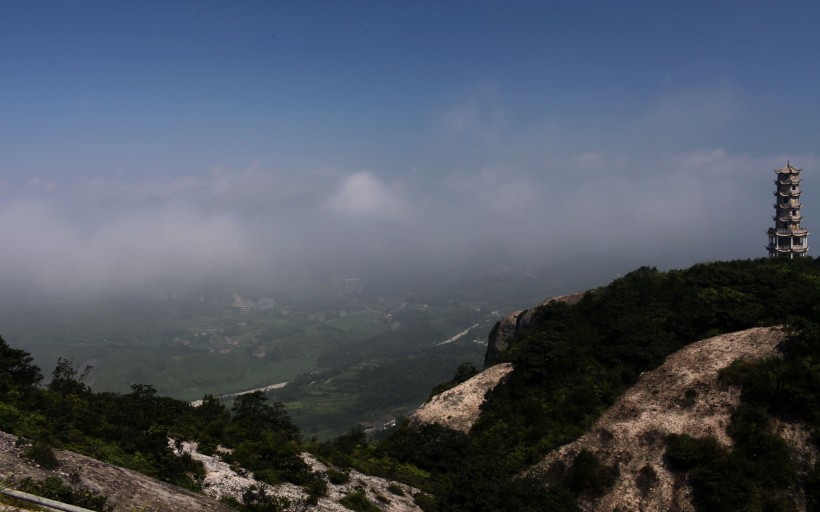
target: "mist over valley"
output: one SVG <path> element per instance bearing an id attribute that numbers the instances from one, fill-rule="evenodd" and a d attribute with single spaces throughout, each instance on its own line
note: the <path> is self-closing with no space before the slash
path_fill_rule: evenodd
<path id="1" fill-rule="evenodd" d="M 673 502 L 675 510 L 820 510 L 818 375 L 820 272 L 811 247 L 820 218 L 820 115 L 819 8 L 816 3 L 612 2 L 249 2 L 230 7 L 214 2 L 36 2 L 0 2 L 0 460 L 0 505 L 6 485 L 102 509 L 107 498 L 114 510 L 170 511 L 177 491 L 207 508 L 259 512 L 294 510 L 525 511 L 635 510 Z M 145 475 L 162 493 L 124 491 L 113 476 L 121 467 Z M 707 373 L 689 367 L 714 362 Z M 170 502 L 147 503 L 160 493 Z"/>

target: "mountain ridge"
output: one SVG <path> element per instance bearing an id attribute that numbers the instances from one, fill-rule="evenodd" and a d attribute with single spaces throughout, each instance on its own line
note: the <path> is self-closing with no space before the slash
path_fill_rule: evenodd
<path id="1" fill-rule="evenodd" d="M 691 486 L 664 463 L 665 441 L 670 434 L 715 438 L 722 446 L 731 447 L 733 442 L 726 430 L 740 402 L 741 387 L 719 382 L 719 373 L 737 360 L 750 361 L 779 356 L 778 347 L 786 337 L 781 327 L 758 327 L 712 337 L 692 343 L 669 356 L 660 367 L 646 372 L 610 407 L 583 436 L 550 452 L 542 461 L 527 470 L 527 474 L 537 476 L 549 483 L 560 483 L 582 450 L 590 451 L 602 464 L 615 468 L 617 476 L 611 489 L 602 496 L 582 495 L 579 502 L 581 509 L 588 512 L 664 510 L 675 512 L 694 512 Z M 470 379 L 433 397 L 410 416 L 411 424 L 437 424 L 466 434 L 479 418 L 485 395 L 515 369 L 510 363 L 500 363 L 486 369 Z M 818 448 L 811 442 L 812 432 L 805 424 L 779 421 L 776 426 L 777 433 L 798 453 L 800 470 L 804 477 L 818 459 Z M 799 510 L 805 510 L 805 496 L 797 496 Z M 643 475 L 655 475 L 649 483 Z M 507 318 L 521 316 L 520 311 Z"/>
<path id="2" fill-rule="evenodd" d="M 549 299 L 532 308 L 508 315 L 492 329 L 496 351 L 487 359 L 514 365 L 514 370 L 491 382 L 480 374 L 432 398 L 410 420 L 419 432 L 406 443 L 422 452 L 407 459 L 430 468 L 422 443 L 437 445 L 442 454 L 468 454 L 441 500 L 445 510 L 489 510 L 511 502 L 520 510 L 604 511 L 674 510 L 707 512 L 747 510 L 820 511 L 817 433 L 820 336 L 820 294 L 818 261 L 810 258 L 797 261 L 745 260 L 697 264 L 687 269 L 662 272 L 645 266 L 601 287 L 584 292 L 574 304 Z M 488 488 L 471 496 L 462 489 L 470 480 Z M 441 431 L 453 429 L 464 438 Z M 471 403 L 469 415 L 460 410 Z M 499 477 L 506 470 L 512 479 Z"/>
<path id="3" fill-rule="evenodd" d="M 778 356 L 777 346 L 786 338 L 780 327 L 761 327 L 720 335 L 693 343 L 669 356 L 661 366 L 646 373 L 610 407 L 582 437 L 551 452 L 530 471 L 544 474 L 548 482 L 558 482 L 582 450 L 589 450 L 604 465 L 615 468 L 617 476 L 613 485 L 603 496 L 582 495 L 579 504 L 583 510 L 593 512 L 613 510 L 627 511 L 660 510 L 694 512 L 690 484 L 664 462 L 667 436 L 684 434 L 696 438 L 712 437 L 725 447 L 731 447 L 734 440 L 726 433 L 733 414 L 737 411 L 741 397 L 740 387 L 719 382 L 719 372 L 737 360 L 756 360 Z M 807 447 L 816 461 L 817 452 L 808 441 L 812 433 L 803 425 L 781 423 L 780 430 L 792 432 L 789 440 L 803 452 Z M 652 482 L 641 482 L 642 474 L 656 475 Z"/>

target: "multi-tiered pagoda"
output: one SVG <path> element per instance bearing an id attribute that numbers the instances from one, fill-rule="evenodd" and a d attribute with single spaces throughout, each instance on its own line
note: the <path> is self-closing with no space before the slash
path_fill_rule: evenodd
<path id="1" fill-rule="evenodd" d="M 801 170 L 792 166 L 788 161 L 785 167 L 774 170 L 776 177 L 775 183 L 776 187 L 774 194 L 776 198 L 774 219 L 775 227 L 768 229 L 769 242 L 767 248 L 770 258 L 779 257 L 792 258 L 805 256 L 808 251 L 807 237 L 809 233 L 807 229 L 800 226 L 802 218 L 800 212 L 801 205 L 800 198 L 800 175 Z"/>

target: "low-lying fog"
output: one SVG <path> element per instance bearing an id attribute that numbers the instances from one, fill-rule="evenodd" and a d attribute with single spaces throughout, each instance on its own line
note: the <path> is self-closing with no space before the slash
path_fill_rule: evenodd
<path id="1" fill-rule="evenodd" d="M 488 166 L 471 172 L 455 171 L 434 177 L 411 173 L 394 176 L 374 170 L 293 172 L 259 165 L 240 170 L 222 169 L 171 178 L 90 179 L 73 182 L 33 179 L 26 184 L 5 184 L 0 205 L 0 237 L 5 240 L 0 270 L 4 282 L 28 283 L 41 289 L 103 289 L 165 279 L 181 281 L 216 278 L 249 281 L 274 281 L 305 274 L 422 273 L 520 264 L 536 266 L 614 260 L 669 268 L 707 260 L 762 256 L 771 208 L 771 169 L 781 163 L 782 157 L 755 158 L 715 150 L 687 152 L 670 157 L 625 154 L 617 157 L 591 151 L 531 170 Z M 803 157 L 801 164 L 815 164 L 814 157 Z"/>

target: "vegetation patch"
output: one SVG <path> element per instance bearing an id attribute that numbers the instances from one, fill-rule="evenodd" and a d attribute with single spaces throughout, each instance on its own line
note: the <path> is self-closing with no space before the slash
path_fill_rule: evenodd
<path id="1" fill-rule="evenodd" d="M 694 438 L 684 435 L 668 436 L 665 458 L 671 469 L 689 473 L 696 507 L 701 511 L 757 510 L 754 506 L 763 505 L 762 510 L 793 510 L 793 503 L 787 492 L 795 483 L 795 471 L 790 452 L 784 441 L 772 431 L 770 417 L 762 409 L 742 403 L 733 416 L 728 431 L 734 441 L 733 450 L 721 447 L 714 438 Z"/>
<path id="2" fill-rule="evenodd" d="M 51 447 L 43 441 L 36 441 L 23 452 L 24 457 L 29 459 L 36 464 L 46 469 L 55 469 L 59 467 L 59 463 Z"/>
<path id="3" fill-rule="evenodd" d="M 405 494 L 403 488 L 399 485 L 395 483 L 392 483 L 387 486 L 387 490 L 393 494 L 399 496 L 404 496 Z"/>
<path id="4" fill-rule="evenodd" d="M 107 498 L 83 487 L 66 485 L 59 477 L 48 477 L 43 480 L 35 480 L 28 478 L 22 480 L 15 484 L 16 489 L 30 494 L 97 511 L 106 511 L 111 510 L 111 507 L 106 507 Z"/>
<path id="5" fill-rule="evenodd" d="M 350 476 L 349 471 L 340 471 L 333 469 L 329 469 L 327 472 L 327 478 L 330 483 L 336 485 L 342 485 L 348 483 L 350 480 Z"/>
<path id="6" fill-rule="evenodd" d="M 452 438 L 425 428 L 413 429 L 402 427 L 379 445 L 390 457 L 431 473 L 419 487 L 433 491 L 441 510 L 503 509 L 514 504 L 552 501 L 554 510 L 575 506 L 572 494 L 601 491 L 613 477 L 584 456 L 577 462 L 574 478 L 552 488 L 551 495 L 534 496 L 535 490 L 512 477 L 543 458 L 551 450 L 582 435 L 608 406 L 639 378 L 640 373 L 657 367 L 666 357 L 690 343 L 714 335 L 757 326 L 790 325 L 794 330 L 785 346 L 783 360 L 764 361 L 758 371 L 745 363 L 725 377 L 743 385 L 744 400 L 766 401 L 764 409 L 783 417 L 803 418 L 817 430 L 820 425 L 820 326 L 820 260 L 806 258 L 787 261 L 765 259 L 699 264 L 684 270 L 662 272 L 648 266 L 635 270 L 604 287 L 589 291 L 577 304 L 551 303 L 536 309 L 528 327 L 515 335 L 500 359 L 514 364 L 516 370 L 487 396 L 481 416 L 465 439 Z M 733 422 L 736 456 L 718 449 L 712 440 L 670 439 L 666 462 L 697 481 L 697 499 L 701 510 L 719 510 L 730 498 L 709 498 L 723 490 L 739 501 L 759 494 L 764 503 L 777 504 L 783 488 L 796 484 L 782 444 L 771 436 L 771 427 L 756 414 L 741 410 Z M 695 389 L 681 396 L 683 406 L 695 406 L 698 396 Z M 442 457 L 429 458 L 427 446 L 437 446 Z M 761 459 L 773 460 L 768 472 L 762 472 Z M 644 480 L 651 485 L 649 469 Z M 467 493 L 464 488 L 481 490 Z"/>
<path id="7" fill-rule="evenodd" d="M 584 449 L 579 452 L 567 473 L 565 486 L 578 495 L 585 494 L 593 496 L 601 496 L 613 485 L 617 477 L 617 469 L 606 466 L 600 462 L 596 456 L 589 450 Z"/>
<path id="8" fill-rule="evenodd" d="M 364 491 L 359 490 L 346 495 L 339 500 L 339 503 L 351 510 L 359 512 L 378 512 L 381 510 L 369 500 L 364 492 Z"/>
<path id="9" fill-rule="evenodd" d="M 649 464 L 645 464 L 640 470 L 636 479 L 636 484 L 639 490 L 644 496 L 648 495 L 651 490 L 658 481 L 658 476 L 656 470 Z"/>

